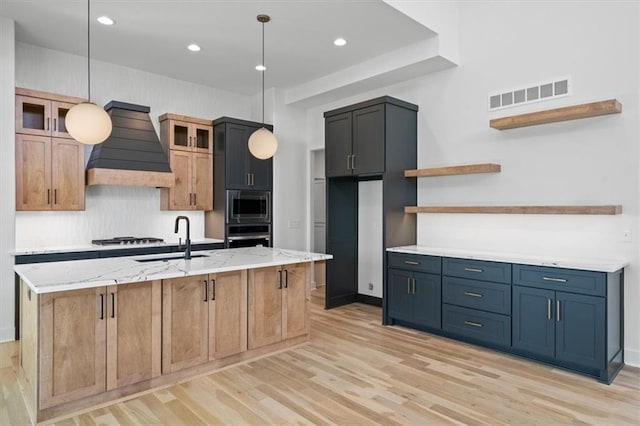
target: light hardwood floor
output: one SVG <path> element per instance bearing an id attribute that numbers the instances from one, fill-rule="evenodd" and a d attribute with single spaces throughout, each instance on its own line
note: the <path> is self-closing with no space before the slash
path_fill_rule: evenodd
<path id="1" fill-rule="evenodd" d="M 136 424 L 194 425 L 207 424 L 385 424 L 438 425 L 442 424 L 499 425 L 557 424 L 640 425 L 640 369 L 625 367 L 610 387 L 591 379 L 507 355 L 398 327 L 381 327 L 381 309 L 360 304 L 324 311 L 321 290 L 312 295 L 312 339 L 309 344 L 116 403 L 57 420 L 58 425 Z M 15 378 L 15 343 L 0 345 L 0 425 L 19 425 L 29 423 Z"/>

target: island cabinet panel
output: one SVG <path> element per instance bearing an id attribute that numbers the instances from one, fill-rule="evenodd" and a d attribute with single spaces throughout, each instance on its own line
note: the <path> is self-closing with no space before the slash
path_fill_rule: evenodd
<path id="1" fill-rule="evenodd" d="M 162 354 L 162 374 L 173 372 L 206 362 L 208 358 L 209 290 L 208 275 L 203 275 L 162 280 L 162 317 L 163 321 Z"/>
<path id="2" fill-rule="evenodd" d="M 209 311 L 209 359 L 213 360 L 243 352 L 247 350 L 247 270 L 216 274 L 211 280 L 212 291 L 210 296 Z"/>
<path id="3" fill-rule="evenodd" d="M 249 271 L 248 284 L 248 348 L 253 349 L 309 333 L 309 322 L 308 311 L 309 295 L 308 284 L 310 264 L 300 264 L 254 269 Z"/>
<path id="4" fill-rule="evenodd" d="M 45 408 L 99 393 L 105 391 L 105 346 L 106 342 L 105 299 L 105 287 L 94 288 L 45 294 L 40 296 L 40 371 L 39 407 Z"/>
<path id="5" fill-rule="evenodd" d="M 284 279 L 283 292 L 282 339 L 288 339 L 309 333 L 310 326 L 307 291 L 307 265 L 301 264 L 283 266 Z"/>
<path id="6" fill-rule="evenodd" d="M 230 272 L 195 276 L 163 280 L 162 289 L 163 322 L 162 355 L 162 374 L 170 373 L 242 352 L 247 350 L 247 270 L 239 270 Z"/>
<path id="7" fill-rule="evenodd" d="M 161 371 L 161 280 L 152 281 L 118 286 L 107 286 L 107 390 L 113 389 L 159 376 Z"/>

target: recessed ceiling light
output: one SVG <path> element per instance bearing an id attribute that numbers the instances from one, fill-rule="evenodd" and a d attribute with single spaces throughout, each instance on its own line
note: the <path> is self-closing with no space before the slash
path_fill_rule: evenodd
<path id="1" fill-rule="evenodd" d="M 201 50 L 200 46 L 196 44 L 193 43 L 187 46 L 190 51 L 197 52 Z"/>
<path id="2" fill-rule="evenodd" d="M 338 38 L 334 40 L 334 45 L 339 46 L 343 46 L 347 44 L 347 41 L 343 38 Z"/>
<path id="3" fill-rule="evenodd" d="M 260 64 L 255 67 L 256 70 L 261 71 L 265 71 L 266 69 L 266 67 L 264 65 Z"/>
<path id="4" fill-rule="evenodd" d="M 109 26 L 114 24 L 114 21 L 110 18 L 107 16 L 101 16 L 97 18 L 97 21 L 102 24 L 105 25 Z"/>

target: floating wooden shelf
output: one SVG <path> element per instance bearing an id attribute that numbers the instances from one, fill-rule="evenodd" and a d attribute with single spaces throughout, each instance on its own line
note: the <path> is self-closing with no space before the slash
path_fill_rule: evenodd
<path id="1" fill-rule="evenodd" d="M 616 215 L 622 213 L 622 205 L 596 205 L 594 206 L 406 206 L 404 210 L 407 213 L 470 213 L 493 214 L 558 214 L 581 215 Z"/>
<path id="2" fill-rule="evenodd" d="M 405 170 L 404 175 L 406 177 L 422 177 L 433 176 L 456 175 L 465 174 L 501 172 L 501 167 L 499 164 L 485 163 L 480 164 L 474 164 L 466 165 L 431 168 L 409 170 Z"/>
<path id="3" fill-rule="evenodd" d="M 505 117 L 490 120 L 490 127 L 499 130 L 503 130 L 529 126 L 592 117 L 617 113 L 622 112 L 622 105 L 615 99 L 608 100 L 571 106 Z"/>

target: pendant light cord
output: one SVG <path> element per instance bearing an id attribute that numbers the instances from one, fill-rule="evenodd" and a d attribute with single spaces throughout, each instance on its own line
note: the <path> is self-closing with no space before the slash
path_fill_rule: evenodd
<path id="1" fill-rule="evenodd" d="M 265 124 L 265 77 L 266 67 L 264 59 L 265 57 L 265 45 L 264 38 L 265 40 L 264 34 L 265 22 L 262 22 L 262 63 L 263 67 L 262 76 L 262 121 L 263 127 Z"/>
<path id="2" fill-rule="evenodd" d="M 90 0 L 87 0 L 87 63 L 88 85 L 88 101 L 91 101 L 91 83 L 90 51 Z"/>

